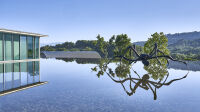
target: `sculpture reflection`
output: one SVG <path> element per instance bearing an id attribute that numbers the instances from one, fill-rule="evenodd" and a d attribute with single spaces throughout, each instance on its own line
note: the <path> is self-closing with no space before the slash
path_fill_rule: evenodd
<path id="1" fill-rule="evenodd" d="M 106 74 L 115 82 L 120 84 L 123 88 L 126 93 L 130 96 L 134 94 L 138 88 L 141 88 L 145 90 L 151 90 L 153 94 L 155 101 L 157 98 L 157 89 L 161 88 L 161 87 L 170 85 L 171 84 L 176 81 L 181 80 L 187 77 L 188 73 L 183 76 L 182 77 L 169 80 L 168 77 L 169 77 L 169 73 L 167 69 L 167 63 L 165 60 L 162 62 L 161 63 L 163 64 L 158 63 L 157 60 L 152 60 L 148 61 L 150 62 L 149 66 L 144 66 L 144 68 L 147 72 L 146 74 L 140 75 L 132 68 L 133 64 L 130 64 L 126 61 L 120 60 L 122 61 L 116 61 L 112 60 L 113 63 L 110 63 L 112 61 L 107 62 L 107 63 L 104 61 L 93 68 L 91 70 L 97 72 L 97 76 L 99 77 L 104 75 L 105 74 Z M 114 69 L 113 67 L 109 67 L 110 64 L 113 66 L 114 63 L 115 65 Z M 165 64 L 163 63 L 166 62 Z"/>

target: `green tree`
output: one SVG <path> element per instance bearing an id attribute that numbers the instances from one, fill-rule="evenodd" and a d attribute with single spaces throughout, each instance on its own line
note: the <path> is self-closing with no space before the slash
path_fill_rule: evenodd
<path id="1" fill-rule="evenodd" d="M 159 49 L 167 55 L 171 54 L 170 53 L 168 49 L 167 48 L 168 44 L 168 40 L 166 36 L 165 36 L 163 32 L 159 33 L 155 32 L 157 33 L 155 33 L 152 35 L 150 36 L 152 37 L 147 39 L 149 40 L 145 43 L 144 48 L 144 52 L 149 54 L 153 49 L 154 48 L 154 44 L 157 43 L 158 49 Z M 163 55 L 160 53 L 158 53 L 158 55 Z"/>
<path id="2" fill-rule="evenodd" d="M 115 50 L 114 51 L 115 55 L 123 55 L 128 56 L 129 53 L 127 52 L 125 55 L 124 53 L 128 46 L 133 45 L 131 43 L 131 39 L 125 34 L 120 34 L 122 35 L 117 35 L 115 41 Z"/>
<path id="3" fill-rule="evenodd" d="M 108 57 L 112 58 L 114 56 L 115 42 L 115 35 L 114 35 L 109 39 L 108 44 L 107 50 L 108 52 Z"/>
<path id="4" fill-rule="evenodd" d="M 41 46 L 41 51 L 55 51 L 57 49 L 55 49 L 51 46 L 47 45 L 42 47 Z"/>
<path id="5" fill-rule="evenodd" d="M 96 43 L 96 40 L 77 40 L 75 44 L 75 48 L 77 48 L 81 50 L 81 49 L 85 49 L 86 47 L 90 48 L 95 49 L 94 43 Z"/>
<path id="6" fill-rule="evenodd" d="M 95 38 L 97 38 L 97 42 L 95 44 L 97 52 L 99 52 L 102 57 L 107 57 L 108 55 L 107 48 L 107 44 L 104 40 L 104 37 L 102 37 L 99 35 Z"/>
<path id="7" fill-rule="evenodd" d="M 158 49 L 164 53 L 165 55 L 169 55 L 170 53 L 168 49 L 167 48 L 168 44 L 168 40 L 166 36 L 161 32 L 162 33 L 157 33 L 157 32 L 152 35 L 151 36 L 145 44 L 144 47 L 144 52 L 148 54 L 153 50 L 155 42 L 156 44 L 157 42 Z M 167 70 L 167 60 L 164 58 L 159 58 L 159 59 L 161 63 L 160 63 L 155 59 L 153 59 L 149 60 L 149 66 L 144 66 L 144 69 L 149 73 L 151 74 L 153 79 L 158 80 L 156 79 L 161 79 L 168 73 Z M 160 55 L 164 55 L 161 53 L 159 51 L 157 55 L 159 56 Z"/>

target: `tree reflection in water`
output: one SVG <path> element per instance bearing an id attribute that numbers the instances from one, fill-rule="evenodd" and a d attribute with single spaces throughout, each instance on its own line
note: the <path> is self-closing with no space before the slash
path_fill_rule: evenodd
<path id="1" fill-rule="evenodd" d="M 99 78 L 105 74 L 106 74 L 115 82 L 121 84 L 121 85 L 126 93 L 130 96 L 134 94 L 138 88 L 141 88 L 145 90 L 151 90 L 154 96 L 154 100 L 158 99 L 157 98 L 157 92 L 156 94 L 157 89 L 161 88 L 161 87 L 170 85 L 171 84 L 176 81 L 186 78 L 189 72 L 187 72 L 184 76 L 180 78 L 176 78 L 171 80 L 169 80 L 169 73 L 167 69 L 167 65 L 168 65 L 166 61 L 163 61 L 162 64 L 160 64 L 155 60 L 150 60 L 150 62 L 149 66 L 144 66 L 144 69 L 148 72 L 142 76 L 141 76 L 132 68 L 133 64 L 130 64 L 123 60 L 119 61 L 114 60 L 110 61 L 101 60 L 101 61 L 98 65 L 93 68 L 91 68 L 93 72 L 94 71 L 97 72 L 97 75 Z M 110 67 L 109 66 L 110 62 L 115 63 L 116 65 L 116 67 L 114 69 Z M 128 87 L 127 85 L 128 83 Z"/>

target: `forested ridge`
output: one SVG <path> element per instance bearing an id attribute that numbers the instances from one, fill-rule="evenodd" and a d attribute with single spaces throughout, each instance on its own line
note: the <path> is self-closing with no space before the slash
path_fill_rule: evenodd
<path id="1" fill-rule="evenodd" d="M 132 45 L 131 40 L 126 34 L 123 34 L 119 35 L 114 35 L 107 41 L 104 40 L 104 37 L 101 37 L 99 34 L 96 38 L 96 40 L 78 40 L 75 42 L 65 42 L 61 44 L 58 44 L 54 46 L 50 46 L 48 45 L 41 47 L 41 51 L 96 51 L 103 57 L 107 56 L 110 57 L 114 56 L 114 54 L 118 54 L 116 53 L 124 50 L 128 45 Z M 168 48 L 170 52 L 171 55 L 175 58 L 185 60 L 200 60 L 200 32 L 189 32 L 187 33 L 182 33 L 170 34 L 164 35 L 167 37 L 168 41 Z M 140 42 L 136 42 L 132 44 L 136 44 L 137 49 L 141 54 L 143 51 L 143 45 L 144 45 L 146 41 L 142 41 Z"/>
<path id="2" fill-rule="evenodd" d="M 41 51 L 96 51 L 103 57 L 112 57 L 116 54 L 117 55 L 123 51 L 129 46 L 132 45 L 131 40 L 128 36 L 129 35 L 123 34 L 119 34 L 121 35 L 114 35 L 107 41 L 104 40 L 104 37 L 103 37 L 99 35 L 96 38 L 96 40 L 78 40 L 74 43 L 75 42 L 65 42 L 61 44 L 56 44 L 58 45 L 52 46 L 48 45 L 41 47 Z M 142 52 L 143 47 L 139 46 L 136 46 L 137 50 L 140 52 Z"/>
<path id="3" fill-rule="evenodd" d="M 174 34 L 168 34 L 164 35 L 168 38 L 168 49 L 169 49 L 172 56 L 178 58 L 176 59 L 189 60 L 200 60 L 200 32 L 195 31 L 193 32 L 176 33 Z M 144 45 L 146 41 L 141 41 L 139 42 L 135 42 L 135 44 L 140 46 L 144 46 Z"/>

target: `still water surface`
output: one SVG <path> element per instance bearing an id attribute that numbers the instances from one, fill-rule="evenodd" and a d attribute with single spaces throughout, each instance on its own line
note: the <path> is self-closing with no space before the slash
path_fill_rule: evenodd
<path id="1" fill-rule="evenodd" d="M 97 64 L 78 64 L 74 61 L 66 62 L 62 60 L 50 59 L 41 59 L 40 64 L 40 76 L 35 74 L 33 78 L 31 74 L 32 73 L 38 73 L 36 69 L 34 72 L 34 68 L 31 72 L 26 71 L 26 72 L 21 71 L 24 76 L 28 76 L 21 81 L 22 84 L 33 83 L 38 80 L 44 81 L 48 81 L 48 84 L 43 85 L 28 89 L 3 96 L 0 97 L 0 111 L 3 112 L 162 112 L 200 112 L 200 72 L 196 72 L 190 71 L 187 77 L 180 80 L 174 82 L 168 86 L 166 85 L 156 90 L 157 98 L 158 99 L 154 100 L 154 95 L 150 89 L 146 90 L 141 88 L 137 88 L 134 94 L 130 96 L 125 92 L 121 84 L 114 82 L 106 73 L 98 78 L 97 73 L 90 70 Z M 187 74 L 187 70 L 177 70 L 170 68 L 172 69 L 168 69 L 169 74 L 169 81 L 173 79 L 181 78 Z M 132 68 L 139 74 L 147 74 L 141 63 L 136 63 Z M 11 76 L 7 76 L 8 82 L 12 80 Z M 9 74 L 13 74 L 8 71 L 3 75 Z M 112 64 L 109 66 L 113 67 L 116 65 Z M 13 88 L 10 85 L 9 88 L 3 88 L 6 89 Z M 126 88 L 130 87 L 126 84 L 125 83 Z M 31 68 L 27 64 L 26 67 Z M 20 81 L 16 84 L 20 85 Z M 14 72 L 15 75 L 19 72 Z M 2 76 L 2 72 L 0 75 Z"/>

